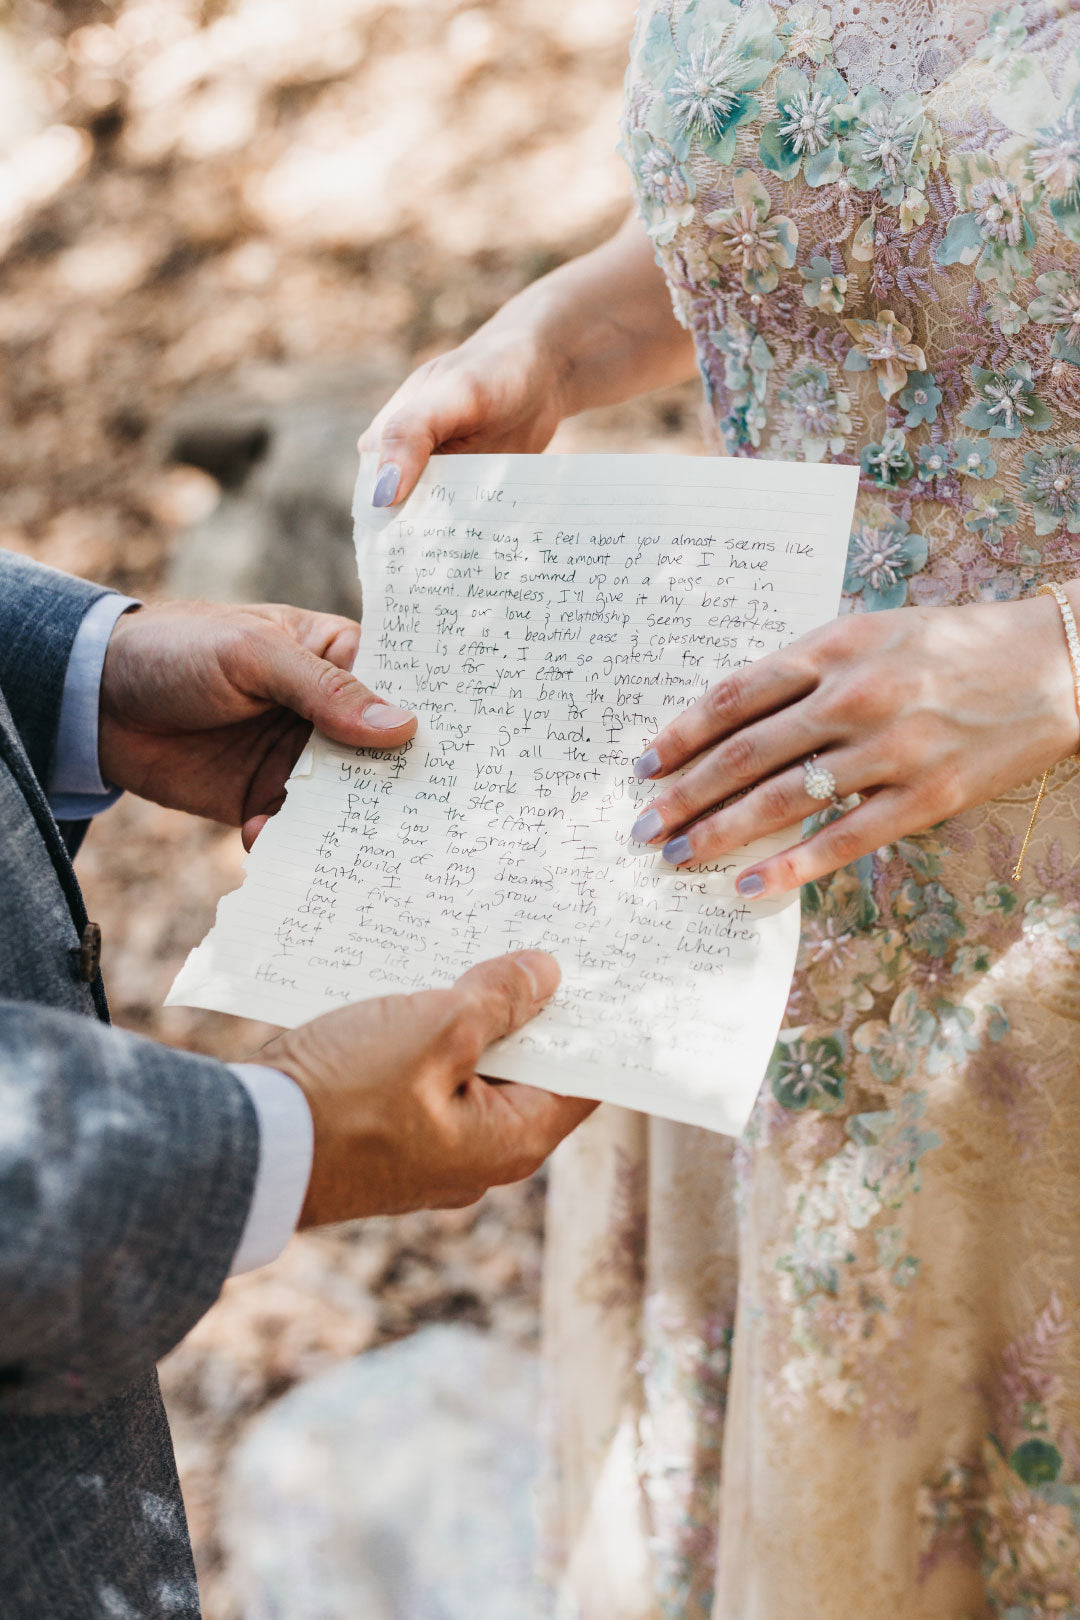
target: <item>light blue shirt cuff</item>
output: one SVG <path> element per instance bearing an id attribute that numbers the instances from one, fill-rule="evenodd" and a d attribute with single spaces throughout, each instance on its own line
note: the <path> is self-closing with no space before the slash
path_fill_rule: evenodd
<path id="1" fill-rule="evenodd" d="M 49 785 L 49 803 L 56 820 L 84 821 L 100 813 L 120 798 L 120 791 L 107 786 L 101 778 L 98 750 L 100 688 L 107 646 L 118 618 L 139 603 L 115 592 L 99 597 L 86 612 L 72 645 L 62 695 L 53 768 Z"/>
<path id="2" fill-rule="evenodd" d="M 309 1105 L 299 1085 L 281 1071 L 259 1064 L 235 1064 L 230 1066 L 249 1094 L 257 1115 L 259 1131 L 259 1161 L 249 1214 L 230 1269 L 230 1277 L 263 1266 L 276 1259 L 294 1233 L 308 1188 L 313 1158 L 313 1123 Z"/>

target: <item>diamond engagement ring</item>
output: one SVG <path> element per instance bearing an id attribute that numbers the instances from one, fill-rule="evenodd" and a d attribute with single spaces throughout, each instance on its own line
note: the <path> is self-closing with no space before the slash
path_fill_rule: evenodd
<path id="1" fill-rule="evenodd" d="M 825 801 L 835 801 L 837 795 L 836 782 L 832 772 L 825 766 L 817 762 L 817 756 L 813 755 L 804 762 L 804 785 L 807 795 L 814 800 Z"/>

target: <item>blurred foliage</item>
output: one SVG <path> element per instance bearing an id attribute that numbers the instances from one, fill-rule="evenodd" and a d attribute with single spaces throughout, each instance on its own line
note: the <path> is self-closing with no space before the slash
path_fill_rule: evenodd
<path id="1" fill-rule="evenodd" d="M 189 0 L 68 1 L 8 0 L 4 38 L 40 124 L 0 157 L 0 391 L 0 541 L 140 590 L 152 588 L 174 512 L 154 454 L 153 430 L 179 392 L 254 364 L 277 369 L 354 352 L 400 371 L 416 356 L 460 338 L 525 281 L 607 231 L 624 209 L 625 186 L 613 143 L 629 16 L 625 0 L 588 0 L 563 8 L 538 0 L 465 5 L 458 0 L 246 0 L 208 5 Z"/>

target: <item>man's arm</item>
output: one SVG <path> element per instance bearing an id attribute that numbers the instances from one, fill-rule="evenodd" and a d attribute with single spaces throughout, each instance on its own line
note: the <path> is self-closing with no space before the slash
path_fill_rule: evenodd
<path id="1" fill-rule="evenodd" d="M 302 1199 L 301 1225 L 474 1198 L 488 1185 L 527 1174 L 592 1107 L 514 1086 L 487 1087 L 471 1069 L 484 1046 L 538 1011 L 554 987 L 551 960 L 527 954 L 467 974 L 453 992 L 379 1000 L 329 1015 L 267 1049 L 265 1067 L 231 1074 L 221 1066 L 103 1030 L 58 1013 L 0 1003 L 0 1097 L 19 1102 L 10 1155 L 0 1134 L 0 1396 L 33 1411 L 102 1397 L 120 1387 L 186 1331 L 216 1296 L 225 1272 L 271 1259 L 290 1231 Z M 336 740 L 360 747 L 401 745 L 415 732 L 415 718 L 380 699 L 350 674 L 360 630 L 352 621 L 277 606 L 231 609 L 178 605 L 113 619 L 100 685 L 86 681 L 84 725 L 97 723 L 100 777 L 165 803 L 244 824 L 249 837 L 282 800 L 286 779 L 313 721 Z M 63 693 L 71 697 L 70 649 L 104 592 L 0 553 L 14 625 L 4 660 L 21 723 L 36 740 L 41 781 L 52 773 Z M 183 1245 L 183 1208 L 195 1208 L 193 1242 L 217 1205 L 203 1200 L 198 1149 L 215 1146 L 215 1136 L 175 1142 L 173 1157 L 160 1157 L 194 1064 L 210 1085 L 206 1105 L 230 1095 L 249 1129 L 242 1160 L 223 1149 L 218 1167 L 231 1228 L 226 1245 L 211 1246 L 208 1265 Z M 27 672 L 44 657 L 52 673 L 52 694 L 43 705 Z M 147 1257 L 160 1286 L 156 1296 L 141 1287 Z M 115 1199 L 137 1212 L 124 1224 Z M 189 1175 L 184 1155 L 190 1145 L 197 1173 Z"/>
<path id="2" fill-rule="evenodd" d="M 88 608 L 106 592 L 105 588 L 68 576 L 12 553 L 0 550 L 0 685 L 37 778 L 46 791 L 54 756 L 63 691 L 72 645 Z"/>
<path id="3" fill-rule="evenodd" d="M 212 1304 L 228 1274 L 247 1219 L 259 1155 L 257 1116 L 244 1086 L 224 1065 L 98 1025 L 91 1020 L 26 1004 L 0 1001 L 0 1404 L 0 1412 L 82 1411 L 125 1388 L 179 1341 Z"/>
<path id="4" fill-rule="evenodd" d="M 65 1013 L 0 1000 L 0 1414 L 81 1411 L 122 1390 L 180 1339 L 216 1299 L 248 1220 L 259 1150 L 255 1109 L 241 1081 L 225 1067 Z M 535 1016 L 557 988 L 558 966 L 542 953 L 525 951 L 471 968 L 451 989 L 379 998 L 336 1010 L 274 1039 L 260 1054 L 303 1092 L 313 1128 L 314 1153 L 299 1225 L 329 1224 L 368 1215 L 473 1203 L 490 1186 L 526 1177 L 595 1106 L 511 1083 L 489 1084 L 476 1072 L 484 1050 Z"/>
<path id="5" fill-rule="evenodd" d="M 257 1118 L 259 1142 L 258 1170 L 249 1212 L 231 1268 L 232 1275 L 266 1264 L 278 1255 L 294 1231 L 311 1169 L 312 1133 L 310 1113 L 302 1093 L 292 1080 L 273 1069 L 251 1064 L 230 1066 L 251 1097 Z M 83 822 L 110 807 L 121 794 L 102 780 L 98 748 L 101 678 L 109 642 L 119 616 L 140 605 L 131 598 L 109 592 L 96 598 L 84 614 L 73 641 L 64 680 L 48 796 L 51 809 L 59 822 Z"/>

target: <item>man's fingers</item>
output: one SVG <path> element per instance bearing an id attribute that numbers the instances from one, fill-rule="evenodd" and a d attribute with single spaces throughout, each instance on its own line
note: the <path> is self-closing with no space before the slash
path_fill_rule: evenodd
<path id="1" fill-rule="evenodd" d="M 351 624 L 347 624 L 336 631 L 329 642 L 322 650 L 322 657 L 339 668 L 351 671 L 358 653 L 360 636 L 359 627 Z"/>
<path id="2" fill-rule="evenodd" d="M 544 951 L 526 950 L 478 964 L 461 976 L 454 987 L 458 1024 L 464 1036 L 466 1050 L 462 1054 L 471 1069 L 483 1050 L 520 1027 L 536 1015 L 555 992 L 561 976 L 558 962 Z"/>
<path id="3" fill-rule="evenodd" d="M 245 606 L 241 611 L 271 623 L 284 631 L 293 641 L 339 667 L 351 670 L 355 662 L 361 636 L 361 625 L 355 620 L 345 616 L 315 611 L 280 603 L 261 603 Z"/>
<path id="4" fill-rule="evenodd" d="M 271 818 L 269 814 L 261 814 L 249 818 L 245 821 L 241 829 L 242 844 L 246 852 L 250 852 L 263 829 Z"/>
<path id="5" fill-rule="evenodd" d="M 550 1143 L 544 1151 L 545 1155 L 599 1106 L 595 1101 L 565 1096 L 515 1082 L 499 1082 L 500 1097 L 515 1113 L 522 1124 Z"/>
<path id="6" fill-rule="evenodd" d="M 309 649 L 283 637 L 266 643 L 261 675 L 265 685 L 262 695 L 293 710 L 335 741 L 354 747 L 399 747 L 416 732 L 416 717 L 373 693 L 349 672 Z"/>
<path id="7" fill-rule="evenodd" d="M 348 617 L 300 609 L 289 609 L 283 623 L 299 644 L 340 668 L 351 670 L 356 659 L 361 636 L 361 627 L 358 622 Z"/>
<path id="8" fill-rule="evenodd" d="M 599 1105 L 594 1101 L 567 1097 L 516 1082 L 488 1081 L 472 1076 L 462 1094 L 470 1114 L 469 1137 L 484 1166 L 483 1176 L 488 1186 L 509 1184 L 531 1176 L 565 1137 L 586 1119 Z"/>
<path id="9" fill-rule="evenodd" d="M 566 1097 L 514 1082 L 479 1082 L 475 1085 L 488 1087 L 487 1107 L 478 1110 L 479 1116 L 493 1127 L 496 1139 L 501 1145 L 502 1166 L 492 1162 L 490 1185 L 498 1185 L 524 1179 L 535 1172 L 562 1140 L 583 1122 L 598 1106 L 595 1101 Z M 483 1129 L 480 1125 L 480 1136 L 483 1141 Z"/>

